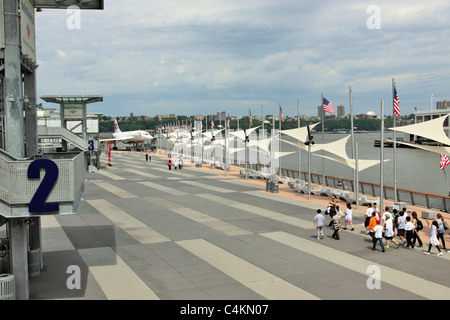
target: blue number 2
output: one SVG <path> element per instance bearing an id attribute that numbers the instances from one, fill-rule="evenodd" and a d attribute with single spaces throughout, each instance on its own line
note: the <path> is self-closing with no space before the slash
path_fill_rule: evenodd
<path id="1" fill-rule="evenodd" d="M 32 162 L 28 168 L 27 174 L 29 179 L 40 179 L 40 170 L 45 168 L 45 175 L 29 204 L 29 213 L 37 213 L 52 212 L 59 211 L 59 203 L 55 202 L 51 203 L 52 202 L 45 202 L 53 188 L 58 179 L 59 171 L 56 163 L 48 159 L 39 159 Z"/>

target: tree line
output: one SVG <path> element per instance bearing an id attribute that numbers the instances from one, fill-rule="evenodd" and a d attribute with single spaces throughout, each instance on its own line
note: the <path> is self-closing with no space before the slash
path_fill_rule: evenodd
<path id="1" fill-rule="evenodd" d="M 194 120 L 190 119 L 186 116 L 178 116 L 175 118 L 169 118 L 161 120 L 157 117 L 135 116 L 133 117 L 117 117 L 120 129 L 123 131 L 140 130 L 156 130 L 159 126 L 167 127 L 194 124 Z M 324 132 L 332 132 L 336 129 L 351 129 L 351 119 L 348 117 L 342 118 L 338 118 L 334 116 L 326 116 L 324 124 Z M 355 130 L 375 131 L 380 131 L 381 127 L 381 119 L 353 119 L 353 125 Z M 102 116 L 99 122 L 99 133 L 105 133 L 112 132 L 114 127 L 114 117 Z M 298 123 L 296 118 L 286 117 L 281 126 L 282 130 L 298 128 Z M 250 120 L 249 116 L 242 116 L 239 121 L 239 129 L 250 129 Z M 393 120 L 392 116 L 386 116 L 384 122 L 385 128 L 389 128 L 393 126 Z M 302 127 L 316 123 L 321 121 L 312 119 L 306 120 L 302 119 L 300 123 Z M 238 126 L 236 118 L 230 121 L 230 129 L 236 130 Z M 252 127 L 262 126 L 262 122 L 257 119 L 252 119 Z M 265 123 L 265 129 L 272 129 L 271 114 L 266 117 L 270 122 L 270 124 Z M 412 121 L 415 115 L 412 114 L 401 118 L 402 121 Z M 279 130 L 279 121 L 275 120 L 275 127 Z M 222 120 L 222 126 L 226 126 L 226 120 Z M 320 124 L 315 130 L 322 130 Z M 215 121 L 215 127 L 219 126 L 219 122 Z M 207 128 L 210 128 L 210 121 L 208 121 Z M 205 120 L 203 120 L 203 126 L 205 126 Z"/>

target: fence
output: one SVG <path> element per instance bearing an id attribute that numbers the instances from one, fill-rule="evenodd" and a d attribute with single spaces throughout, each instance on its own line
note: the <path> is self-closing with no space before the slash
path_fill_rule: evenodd
<path id="1" fill-rule="evenodd" d="M 397 202 L 403 202 L 418 206 L 439 210 L 445 212 L 449 212 L 450 206 L 450 197 L 446 196 L 433 194 L 417 191 L 407 189 L 397 188 Z M 344 178 L 325 175 L 325 181 L 323 181 L 323 175 L 315 173 L 310 173 L 311 177 L 311 182 L 317 184 L 343 190 L 355 192 L 355 185 L 353 180 Z M 359 181 L 359 193 L 375 197 L 380 197 L 381 193 L 379 184 L 367 182 Z M 288 177 L 295 179 L 299 179 L 299 171 L 294 169 L 280 168 L 280 176 Z M 395 199 L 394 187 L 390 186 L 384 186 L 383 191 L 383 199 L 391 200 Z M 249 168 L 255 170 L 260 170 L 265 166 L 261 164 L 249 164 Z M 308 181 L 308 172 L 302 171 L 301 174 L 301 180 Z M 236 162 L 235 164 L 239 166 Z"/>

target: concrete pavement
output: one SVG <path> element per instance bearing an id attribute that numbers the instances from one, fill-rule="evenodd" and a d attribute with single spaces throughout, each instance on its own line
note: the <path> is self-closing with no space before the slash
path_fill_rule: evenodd
<path id="1" fill-rule="evenodd" d="M 424 255 L 425 246 L 412 251 L 403 248 L 372 251 L 370 239 L 360 226 L 365 207 L 354 214 L 355 231 L 341 231 L 341 240 L 337 241 L 331 238 L 332 230 L 324 228 L 325 238 L 321 240 L 316 239 L 313 218 L 318 207 L 324 209 L 328 200 L 324 197 L 315 197 L 309 201 L 288 187 L 280 185 L 280 194 L 266 193 L 264 182 L 241 179 L 235 172 L 224 177 L 222 170 L 213 170 L 209 167 L 195 168 L 187 162 L 182 170 L 167 170 L 167 156 L 154 155 L 152 161 L 146 162 L 144 154 L 132 152 L 112 154 L 112 167 L 107 166 L 95 173 L 88 173 L 82 200 L 75 215 L 41 217 L 42 233 L 43 269 L 38 277 L 30 278 L 30 299 L 79 299 L 96 300 L 137 299 L 156 300 L 277 300 L 343 299 L 347 300 L 396 299 L 450 299 L 450 279 L 442 276 L 449 264 L 450 254 L 446 253 L 442 257 Z"/>

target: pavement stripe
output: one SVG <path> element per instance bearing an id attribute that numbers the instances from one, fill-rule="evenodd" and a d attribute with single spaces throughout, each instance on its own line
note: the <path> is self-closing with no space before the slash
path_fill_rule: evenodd
<path id="1" fill-rule="evenodd" d="M 42 252 L 55 252 L 60 251 L 75 250 L 74 246 L 64 231 L 61 227 L 55 216 L 51 215 L 42 215 L 41 218 L 41 227 L 44 232 L 41 232 L 42 242 L 41 246 L 42 248 Z"/>
<path id="2" fill-rule="evenodd" d="M 125 178 L 119 176 L 109 172 L 106 170 L 99 170 L 95 172 L 97 173 L 113 180 L 124 180 Z"/>
<path id="3" fill-rule="evenodd" d="M 203 183 L 198 182 L 194 181 L 186 180 L 184 181 L 179 181 L 181 182 L 193 186 L 206 189 L 215 191 L 221 193 L 230 193 L 235 192 L 235 190 L 231 190 L 226 188 L 218 187 L 210 185 Z"/>
<path id="4" fill-rule="evenodd" d="M 143 181 L 145 182 L 138 182 L 141 184 L 148 187 L 161 191 L 168 193 L 172 195 L 188 195 L 188 193 L 172 188 L 164 186 L 160 184 L 147 181 Z"/>
<path id="5" fill-rule="evenodd" d="M 159 300 L 159 298 L 133 271 L 110 247 L 79 249 L 78 252 L 88 267 L 89 270 L 97 282 L 107 298 L 111 300 L 128 299 Z"/>
<path id="6" fill-rule="evenodd" d="M 126 171 L 134 173 L 141 176 L 150 178 L 155 179 L 161 178 L 161 177 L 150 173 L 139 171 L 140 170 L 131 169 L 127 168 L 129 169 L 123 169 Z"/>
<path id="7" fill-rule="evenodd" d="M 125 212 L 119 209 L 105 200 L 101 199 L 97 200 L 87 200 L 88 203 L 95 208 L 119 227 L 125 231 L 129 234 L 135 239 L 142 244 L 156 243 L 170 241 L 169 239 L 152 229 L 140 221 L 131 216 Z"/>
<path id="8" fill-rule="evenodd" d="M 120 188 L 113 185 L 109 183 L 103 182 L 101 183 L 96 183 L 94 184 L 106 190 L 107 191 L 112 193 L 117 196 L 121 198 L 138 198 L 138 196 Z"/>
<path id="9" fill-rule="evenodd" d="M 271 219 L 289 224 L 294 226 L 306 229 L 313 229 L 313 221 L 308 221 L 294 217 L 286 215 L 270 210 L 232 200 L 214 195 L 210 194 L 197 194 L 196 196 L 225 205 L 226 205 L 264 217 Z"/>
<path id="10" fill-rule="evenodd" d="M 244 235 L 251 234 L 253 233 L 249 231 L 226 222 L 207 215 L 195 210 L 188 208 L 178 208 L 170 210 L 196 222 L 211 228 L 215 230 L 225 234 L 229 236 Z"/>
<path id="11" fill-rule="evenodd" d="M 266 271 L 226 251 L 202 239 L 189 240 L 177 241 L 176 243 L 185 249 L 213 266 L 265 298 L 275 300 L 315 300 L 319 298 Z"/>
<path id="12" fill-rule="evenodd" d="M 381 265 L 375 262 L 354 256 L 345 252 L 311 241 L 280 231 L 260 234 L 261 235 L 285 245 L 292 247 L 301 251 L 323 259 L 325 258 L 333 263 L 354 271 L 365 275 L 369 277 L 371 273 L 367 271 L 369 266 L 376 266 L 380 268 L 381 272 L 381 280 L 386 283 L 416 294 L 428 299 L 439 300 L 450 296 L 450 288 L 441 285 L 395 269 Z"/>

